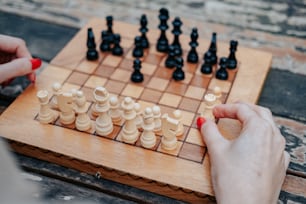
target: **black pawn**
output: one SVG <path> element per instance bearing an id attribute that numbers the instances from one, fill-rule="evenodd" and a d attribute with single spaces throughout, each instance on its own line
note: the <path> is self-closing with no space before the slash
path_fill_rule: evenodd
<path id="1" fill-rule="evenodd" d="M 106 18 L 107 30 L 107 32 L 106 30 L 109 40 L 110 43 L 114 43 L 114 35 L 112 27 L 113 27 L 113 17 L 111 16 L 107 16 Z"/>
<path id="2" fill-rule="evenodd" d="M 191 40 L 189 44 L 191 48 L 191 49 L 188 54 L 187 57 L 187 61 L 191 63 L 197 63 L 198 61 L 198 54 L 196 50 L 196 48 L 198 45 L 197 38 L 198 40 L 198 33 L 197 28 L 193 28 L 190 36 Z"/>
<path id="3" fill-rule="evenodd" d="M 121 38 L 119 34 L 114 34 L 113 37 L 114 42 L 114 46 L 112 50 L 112 54 L 118 56 L 124 55 L 123 54 L 123 49 L 120 45 Z"/>
<path id="4" fill-rule="evenodd" d="M 217 70 L 216 74 L 216 78 L 222 80 L 227 80 L 228 78 L 228 73 L 226 69 L 227 65 L 227 59 L 226 57 L 222 57 L 220 60 L 219 64 L 220 68 Z"/>
<path id="5" fill-rule="evenodd" d="M 168 50 L 168 40 L 166 35 L 166 31 L 169 27 L 168 28 L 167 22 L 169 18 L 169 13 L 167 9 L 165 8 L 161 8 L 159 12 L 159 17 L 160 23 L 158 27 L 161 31 L 160 37 L 158 39 L 156 46 L 157 51 L 162 52 L 167 52 Z"/>
<path id="6" fill-rule="evenodd" d="M 168 68 L 174 68 L 176 64 L 176 51 L 174 47 L 175 46 L 170 45 L 168 49 L 168 55 L 165 62 L 165 66 Z"/>
<path id="7" fill-rule="evenodd" d="M 237 60 L 235 55 L 236 49 L 237 51 L 238 41 L 232 40 L 230 42 L 230 53 L 227 60 L 227 68 L 230 69 L 235 69 L 237 66 Z"/>
<path id="8" fill-rule="evenodd" d="M 134 61 L 133 67 L 134 71 L 131 76 L 131 80 L 132 82 L 139 83 L 143 81 L 144 79 L 143 75 L 140 71 L 141 67 L 141 62 L 140 60 L 136 58 Z"/>
<path id="9" fill-rule="evenodd" d="M 133 50 L 133 54 L 132 52 L 133 57 L 138 58 L 144 57 L 143 56 L 143 50 L 141 38 L 140 36 L 136 36 L 134 40 L 134 44 L 135 46 Z"/>
<path id="10" fill-rule="evenodd" d="M 214 31 L 214 33 L 212 33 L 211 43 L 208 51 L 211 52 L 212 56 L 211 58 L 213 63 L 213 65 L 217 64 L 218 59 L 217 56 L 217 35 Z"/>
<path id="11" fill-rule="evenodd" d="M 204 74 L 211 74 L 213 69 L 212 66 L 213 66 L 211 58 L 212 54 L 211 56 L 211 52 L 207 51 L 204 55 L 204 62 L 201 67 L 201 72 Z"/>
<path id="12" fill-rule="evenodd" d="M 178 49 L 178 55 L 181 56 L 182 54 L 182 50 L 179 39 L 180 34 L 182 34 L 181 27 L 183 23 L 182 22 L 179 17 L 176 17 L 172 23 L 173 24 L 173 28 L 172 32 L 174 36 L 174 40 L 173 41 L 172 46 L 174 46 L 177 51 Z"/>
<path id="13" fill-rule="evenodd" d="M 101 34 L 102 41 L 100 45 L 100 49 L 102 52 L 106 52 L 111 50 L 111 45 L 108 34 L 107 35 L 107 31 L 102 31 Z"/>
<path id="14" fill-rule="evenodd" d="M 173 73 L 172 78 L 176 81 L 180 81 L 185 79 L 185 75 L 183 70 L 182 69 L 184 62 L 183 63 L 183 58 L 181 57 L 177 57 L 176 60 L 176 68 L 174 72 Z"/>
<path id="15" fill-rule="evenodd" d="M 141 33 L 141 46 L 144 48 L 149 48 L 149 42 L 147 37 L 146 34 L 148 31 L 147 25 L 148 23 L 147 18 L 145 14 L 144 14 L 141 16 L 140 23 L 141 26 L 139 30 Z"/>
<path id="16" fill-rule="evenodd" d="M 87 49 L 86 57 L 87 59 L 92 61 L 93 60 L 97 60 L 98 58 L 98 53 L 96 49 L 96 46 L 94 34 L 92 30 L 92 28 L 88 28 L 87 37 L 87 45 L 88 51 Z"/>

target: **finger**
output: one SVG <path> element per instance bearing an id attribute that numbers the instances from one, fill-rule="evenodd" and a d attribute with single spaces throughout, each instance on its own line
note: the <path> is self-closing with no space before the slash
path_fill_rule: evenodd
<path id="1" fill-rule="evenodd" d="M 35 83 L 36 79 L 36 73 L 34 72 L 30 72 L 32 73 L 27 74 L 27 78 L 32 82 L 30 83 Z"/>
<path id="2" fill-rule="evenodd" d="M 206 143 L 208 150 L 210 154 L 214 154 L 222 145 L 226 145 L 228 141 L 222 136 L 218 129 L 217 125 L 212 121 L 208 119 L 207 119 L 205 123 L 202 125 L 201 129 L 201 133 L 205 143 Z"/>
<path id="3" fill-rule="evenodd" d="M 6 80 L 14 77 L 21 76 L 25 75 L 31 72 L 32 72 L 32 64 L 29 59 L 25 58 L 18 58 L 20 59 L 16 59 L 8 63 L 0 65 L 0 81 L 2 82 Z"/>
<path id="4" fill-rule="evenodd" d="M 284 151 L 284 158 L 285 170 L 287 170 L 290 162 L 290 154 L 288 152 Z"/>
<path id="5" fill-rule="evenodd" d="M 238 119 L 241 123 L 245 123 L 251 119 L 252 117 L 257 116 L 256 112 L 253 110 L 248 106 L 242 103 L 236 103 L 234 104 L 224 104 L 218 105 L 213 109 L 213 113 L 216 118 L 225 118 Z"/>
<path id="6" fill-rule="evenodd" d="M 26 58 L 31 58 L 31 55 L 28 49 L 27 48 L 25 41 L 19 38 L 4 35 L 0 35 L 0 50 L 5 52 L 15 54 L 17 58 L 28 57 Z"/>
<path id="7" fill-rule="evenodd" d="M 266 120 L 270 122 L 272 122 L 273 125 L 274 123 L 273 117 L 271 111 L 267 108 L 253 104 L 247 103 L 243 103 L 245 104 L 251 108 L 253 110 L 261 117 Z"/>

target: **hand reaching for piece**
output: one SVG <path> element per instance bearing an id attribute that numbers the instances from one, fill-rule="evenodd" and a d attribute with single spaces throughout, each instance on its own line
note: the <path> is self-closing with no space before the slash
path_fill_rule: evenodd
<path id="1" fill-rule="evenodd" d="M 27 76 L 31 82 L 35 82 L 36 77 L 33 71 L 41 66 L 41 59 L 32 59 L 32 57 L 26 46 L 25 42 L 22 39 L 4 35 L 0 35 L 0 83 L 7 82 L 15 77 L 20 76 L 27 75 Z"/>
<path id="2" fill-rule="evenodd" d="M 259 106 L 243 103 L 238 103 L 234 104 L 225 104 L 216 106 L 213 111 L 216 118 L 230 118 L 239 120 L 242 124 L 242 130 L 239 137 L 233 140 L 228 140 L 223 137 L 217 128 L 216 124 L 209 120 L 198 119 L 198 125 L 201 126 L 201 132 L 207 145 L 211 163 L 211 171 L 213 186 L 218 203 L 236 204 L 237 203 L 259 203 L 266 204 L 277 203 L 278 198 L 290 159 L 289 154 L 284 151 L 285 145 L 285 140 L 274 123 L 270 110 Z"/>

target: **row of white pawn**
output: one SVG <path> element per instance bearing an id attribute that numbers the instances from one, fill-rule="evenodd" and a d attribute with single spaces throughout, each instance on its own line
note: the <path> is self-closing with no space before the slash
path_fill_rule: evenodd
<path id="1" fill-rule="evenodd" d="M 162 116 L 159 106 L 147 107 L 142 113 L 140 103 L 135 103 L 131 97 L 125 97 L 120 106 L 117 96 L 111 96 L 105 88 L 100 86 L 95 89 L 93 93 L 95 101 L 89 113 L 96 119 L 94 124 L 87 113 L 88 109 L 86 105 L 86 99 L 82 91 L 73 90 L 67 93 L 61 93 L 61 84 L 55 83 L 52 88 L 54 96 L 49 104 L 48 92 L 46 90 L 42 90 L 37 93 L 37 96 L 41 104 L 38 118 L 41 123 L 52 123 L 59 117 L 59 121 L 64 125 L 69 125 L 75 123 L 75 126 L 78 130 L 83 131 L 95 130 L 97 135 L 106 136 L 113 132 L 113 123 L 118 124 L 124 119 L 124 124 L 119 136 L 123 142 L 133 144 L 140 138 L 141 145 L 146 148 L 153 148 L 156 144 L 156 133 L 161 133 L 163 136 L 161 140 L 162 149 L 171 150 L 175 149 L 177 145 L 177 137 L 183 134 L 184 128 L 182 122 L 182 114 L 180 110 L 175 110 L 173 113 L 173 118 L 169 117 L 167 113 Z M 139 130 L 143 130 L 141 134 Z"/>

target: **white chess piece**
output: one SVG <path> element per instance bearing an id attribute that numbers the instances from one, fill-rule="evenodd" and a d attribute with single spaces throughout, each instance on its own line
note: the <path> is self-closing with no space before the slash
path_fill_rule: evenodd
<path id="1" fill-rule="evenodd" d="M 53 96 L 50 103 L 51 108 L 58 109 L 58 104 L 57 99 L 60 94 L 62 94 L 62 85 L 59 83 L 57 82 L 52 85 Z"/>
<path id="2" fill-rule="evenodd" d="M 143 123 L 142 114 L 141 107 L 139 103 L 135 103 L 134 106 L 134 107 L 136 114 L 135 123 L 138 129 L 141 129 L 142 127 L 142 121 Z"/>
<path id="3" fill-rule="evenodd" d="M 76 120 L 75 125 L 76 123 L 76 128 L 81 131 L 86 131 L 92 128 L 92 124 L 90 119 L 88 115 L 87 114 L 86 99 L 82 91 L 77 91 L 75 97 L 75 110 L 77 114 Z"/>
<path id="4" fill-rule="evenodd" d="M 111 96 L 109 100 L 110 106 L 109 114 L 111 118 L 113 123 L 118 123 L 122 120 L 121 113 L 119 109 L 120 104 L 119 103 L 118 98 L 115 96 Z"/>
<path id="5" fill-rule="evenodd" d="M 179 121 L 169 117 L 168 114 L 164 114 L 162 117 L 162 133 L 163 135 L 161 141 L 161 147 L 166 150 L 172 150 L 176 149 L 177 145 L 177 141 L 176 134 L 178 127 Z"/>
<path id="6" fill-rule="evenodd" d="M 134 143 L 138 140 L 139 134 L 139 132 L 135 123 L 136 113 L 134 107 L 134 101 L 129 97 L 125 97 L 121 104 L 121 105 L 123 112 L 123 117 L 125 120 L 126 121 L 124 125 L 120 134 L 123 141 L 127 143 L 133 144 Z"/>
<path id="7" fill-rule="evenodd" d="M 153 112 L 154 121 L 155 125 L 154 130 L 155 133 L 159 133 L 161 130 L 161 125 L 162 127 L 161 120 L 161 111 L 159 106 L 153 106 L 152 110 Z"/>
<path id="8" fill-rule="evenodd" d="M 54 122 L 58 116 L 58 113 L 54 111 L 50 108 L 48 104 L 49 100 L 48 91 L 46 90 L 41 90 L 37 92 L 37 97 L 40 103 L 40 108 L 38 116 L 38 119 L 41 123 L 46 124 Z"/>
<path id="9" fill-rule="evenodd" d="M 178 120 L 179 121 L 178 128 L 176 134 L 177 137 L 182 136 L 184 132 L 184 127 L 182 122 L 182 118 L 183 116 L 181 111 L 177 109 L 177 111 L 176 109 L 173 113 L 174 119 Z"/>
<path id="10" fill-rule="evenodd" d="M 109 94 L 107 90 L 103 87 L 99 86 L 94 90 L 94 97 L 96 101 L 95 108 L 99 115 L 96 119 L 96 132 L 98 135 L 105 136 L 109 135 L 113 130 L 113 124 L 111 118 L 108 113 L 108 112 L 110 108 L 109 101 Z"/>
<path id="11" fill-rule="evenodd" d="M 213 92 L 217 99 L 220 99 L 222 96 L 222 92 L 220 87 L 219 86 L 215 86 L 217 87 L 214 87 Z"/>
<path id="12" fill-rule="evenodd" d="M 72 94 L 70 93 L 63 93 L 57 97 L 58 107 L 60 111 L 60 122 L 65 125 L 68 125 L 74 123 L 75 119 L 75 113 L 73 109 L 73 101 Z"/>
<path id="13" fill-rule="evenodd" d="M 210 93 L 204 96 L 205 107 L 202 113 L 201 114 L 202 116 L 210 119 L 214 121 L 215 119 L 214 114 L 213 116 L 213 111 L 212 111 L 214 107 L 217 103 L 217 99 L 215 95 Z"/>
<path id="14" fill-rule="evenodd" d="M 141 145 L 146 148 L 152 148 L 155 146 L 156 142 L 156 137 L 154 131 L 153 131 L 155 126 L 154 121 L 152 109 L 148 107 L 148 108 L 145 109 L 143 116 L 143 120 L 142 127 L 144 131 L 143 132 L 140 138 Z"/>

